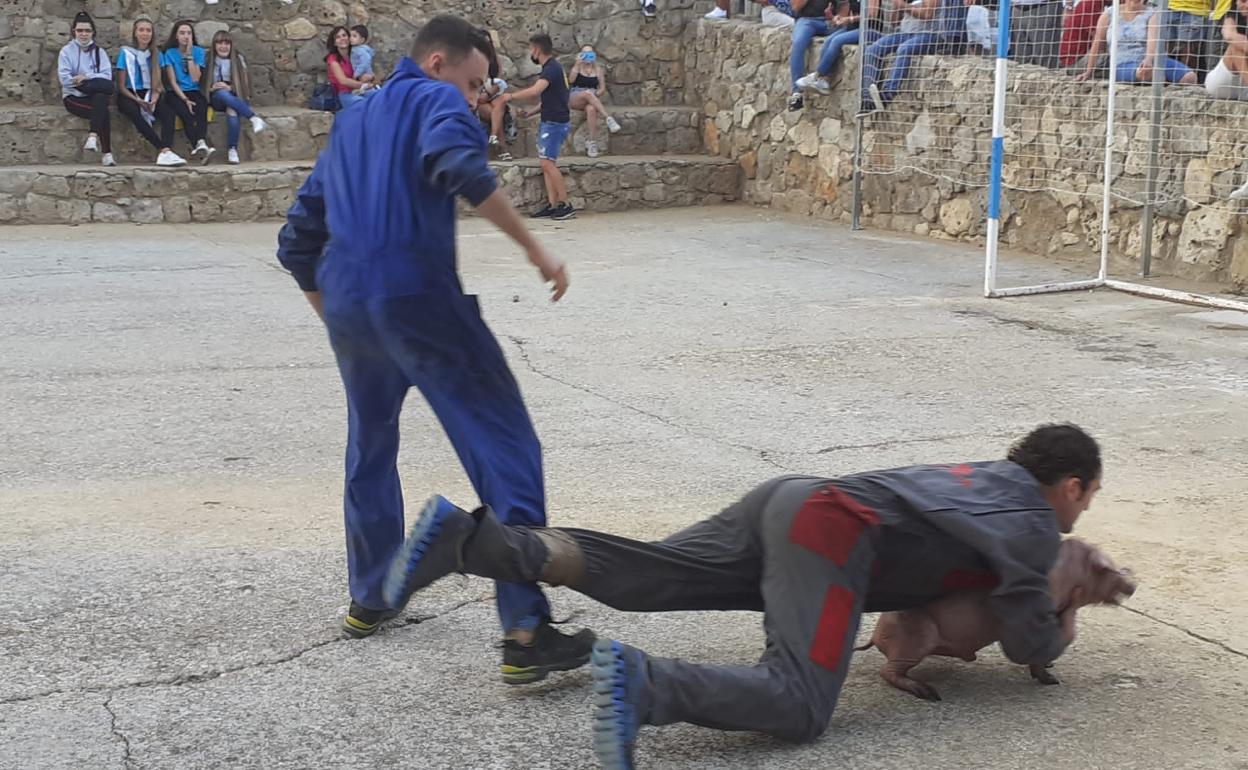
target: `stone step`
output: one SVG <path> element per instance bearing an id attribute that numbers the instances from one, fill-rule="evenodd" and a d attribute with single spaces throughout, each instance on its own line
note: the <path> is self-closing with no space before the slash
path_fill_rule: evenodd
<path id="1" fill-rule="evenodd" d="M 87 121 L 69 114 L 59 105 L 28 106 L 0 105 L 0 166 L 89 162 L 96 157 L 81 150 L 87 131 Z M 611 108 L 622 130 L 609 136 L 604 123 L 599 128 L 601 151 L 605 154 L 621 155 L 686 154 L 703 151 L 699 109 L 681 106 L 636 107 L 622 106 Z M 311 160 L 326 144 L 334 116 L 293 106 L 265 107 L 260 112 L 270 127 L 257 136 L 244 121 L 239 150 L 244 161 Z M 114 111 L 112 125 L 113 151 L 119 162 L 131 164 L 153 163 L 156 152 L 124 117 Z M 518 140 L 510 150 L 516 158 L 535 157 L 538 118 L 520 120 Z M 565 146 L 566 154 L 583 156 L 589 132 L 583 112 L 573 112 L 573 132 Z M 226 123 L 224 114 L 215 114 L 209 129 L 209 142 L 219 150 L 211 164 L 225 164 Z M 176 133 L 174 150 L 189 159 L 189 147 L 181 131 Z"/>
<path id="2" fill-rule="evenodd" d="M 82 151 L 88 128 L 87 120 L 69 114 L 61 105 L 23 106 L 0 106 L 0 166 L 40 165 L 61 163 L 80 164 L 98 160 L 98 155 Z M 252 161 L 311 160 L 325 146 L 333 120 L 332 114 L 295 107 L 265 107 L 260 113 L 269 125 L 265 131 L 253 136 L 250 126 L 244 120 L 239 149 L 241 158 Z M 111 127 L 113 152 L 119 162 L 130 164 L 154 164 L 156 150 L 141 137 L 130 121 L 113 110 Z M 212 164 L 225 164 L 227 129 L 225 115 L 217 112 L 209 126 L 208 142 L 219 150 L 212 158 Z M 189 159 L 189 148 L 184 133 L 176 131 L 174 150 Z"/>
<path id="3" fill-rule="evenodd" d="M 238 222 L 284 217 L 298 187 L 311 171 L 312 161 L 268 161 L 236 166 L 191 166 L 173 169 L 126 165 L 114 167 L 55 165 L 13 167 L 0 172 L 0 224 L 17 224 Z M 740 168 L 734 161 L 693 155 L 664 155 L 561 159 L 571 200 L 578 209 L 596 212 L 709 204 L 736 200 L 740 187 Z M 545 197 L 539 164 L 535 159 L 491 164 L 517 207 L 537 207 Z"/>
<path id="4" fill-rule="evenodd" d="M 682 106 L 622 106 L 606 105 L 621 126 L 621 131 L 610 135 L 603 120 L 599 120 L 598 137 L 600 151 L 605 155 L 636 155 L 695 154 L 703 152 L 701 112 L 698 108 Z M 517 141 L 509 150 L 516 158 L 536 157 L 536 140 L 539 118 L 520 119 Z M 574 111 L 572 115 L 572 131 L 564 146 L 564 155 L 584 155 L 586 143 L 590 135 L 584 112 Z"/>

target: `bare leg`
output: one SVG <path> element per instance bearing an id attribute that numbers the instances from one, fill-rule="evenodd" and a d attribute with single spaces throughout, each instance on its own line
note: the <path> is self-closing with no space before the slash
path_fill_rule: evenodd
<path id="1" fill-rule="evenodd" d="M 564 177 L 554 161 L 543 161 L 544 167 L 549 167 L 550 173 L 551 185 L 558 203 L 568 203 L 568 197 Z"/>
<path id="2" fill-rule="evenodd" d="M 557 168 L 554 162 L 546 160 L 541 160 L 540 164 L 549 204 L 553 207 L 559 202 L 556 196 L 557 191 L 553 179 L 553 175 L 559 173 Z"/>
<path id="3" fill-rule="evenodd" d="M 490 126 L 491 124 L 491 135 L 502 137 L 504 132 L 503 129 L 504 117 L 506 109 L 506 104 L 496 101 L 491 103 Z"/>

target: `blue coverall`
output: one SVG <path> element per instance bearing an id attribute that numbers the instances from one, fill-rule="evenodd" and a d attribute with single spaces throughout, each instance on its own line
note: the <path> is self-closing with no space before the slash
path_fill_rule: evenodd
<path id="1" fill-rule="evenodd" d="M 496 340 L 483 322 L 475 296 L 465 295 L 457 273 L 455 198 L 461 195 L 475 207 L 495 191 L 498 182 L 488 166 L 486 135 L 457 87 L 427 77 L 411 59 L 403 59 L 383 89 L 363 103 L 338 114 L 328 145 L 300 190 L 280 233 L 278 257 L 304 291 L 322 291 L 324 317 L 347 396 L 349 424 L 344 501 L 351 597 L 370 609 L 387 609 L 381 590 L 388 564 L 404 537 L 404 508 L 397 466 L 400 409 L 410 386 L 418 388 L 441 423 L 481 501 L 507 523 L 540 526 L 546 522 L 540 445 L 517 386 Z M 502 629 L 532 629 L 549 618 L 549 605 L 537 584 L 498 583 L 497 600 Z"/>

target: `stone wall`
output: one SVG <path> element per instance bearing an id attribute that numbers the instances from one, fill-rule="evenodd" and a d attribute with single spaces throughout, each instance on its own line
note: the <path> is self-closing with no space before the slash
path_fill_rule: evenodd
<path id="1" fill-rule="evenodd" d="M 238 222 L 283 217 L 313 165 L 311 160 L 252 164 L 236 167 L 194 166 L 178 169 L 127 167 L 85 169 L 71 166 L 49 166 L 5 169 L 0 175 L 0 224 L 36 224 Z M 733 161 L 692 156 L 614 156 L 606 159 L 570 158 L 561 161 L 571 201 L 579 210 L 595 212 L 717 204 L 736 200 L 741 169 Z M 544 185 L 537 160 L 493 164 L 502 186 L 520 209 L 537 208 L 545 199 Z"/>
<path id="2" fill-rule="evenodd" d="M 790 34 L 744 21 L 700 22 L 690 24 L 684 62 L 688 76 L 687 101 L 704 111 L 704 145 L 710 153 L 738 161 L 745 174 L 743 200 L 784 210 L 849 221 L 852 209 L 857 53 L 853 47 L 835 74 L 832 95 L 808 97 L 804 110 L 788 112 Z M 865 169 L 892 171 L 863 176 L 863 225 L 940 238 L 982 242 L 986 216 L 986 189 L 991 128 L 985 105 L 992 94 L 993 64 L 989 59 L 925 57 L 913 74 L 913 87 L 882 116 L 868 119 L 863 139 Z M 1002 245 L 1044 255 L 1099 255 L 1105 99 L 1105 84 L 1081 84 L 1032 67 L 1015 67 L 1011 79 L 1036 81 L 1011 89 L 1004 175 L 1003 216 Z M 1248 228 L 1240 210 L 1214 198 L 1213 189 L 1228 190 L 1242 183 L 1248 151 L 1248 104 L 1223 102 L 1215 112 L 1201 89 L 1171 89 L 1167 94 L 1166 129 L 1161 147 L 1159 188 L 1163 196 L 1182 199 L 1159 207 L 1154 234 L 1154 264 L 1158 272 L 1220 282 L 1248 291 Z M 1139 259 L 1141 207 L 1129 201 L 1143 199 L 1150 105 L 1147 89 L 1119 89 L 1110 244 L 1118 268 L 1127 271 Z"/>
<path id="3" fill-rule="evenodd" d="M 98 39 L 114 55 L 120 43 L 128 43 L 133 19 L 142 14 L 155 19 L 158 41 L 164 41 L 175 19 L 194 20 L 201 45 L 218 29 L 228 29 L 251 66 L 257 104 L 304 104 L 317 78 L 324 79 L 325 38 L 334 25 L 364 23 L 371 29 L 370 43 L 377 51 L 380 71 L 388 73 L 410 44 L 417 28 L 433 15 L 445 12 L 457 13 L 499 33 L 505 78 L 525 81 L 538 71 L 527 58 L 527 36 L 538 31 L 548 31 L 566 62 L 582 44 L 594 44 L 608 66 L 609 91 L 617 103 L 651 105 L 680 102 L 684 84 L 681 40 L 694 0 L 663 0 L 664 9 L 657 19 L 642 20 L 636 0 L 222 0 L 214 6 L 198 0 L 0 0 L 0 102 L 60 103 L 60 89 L 54 73 L 57 51 L 69 40 L 69 24 L 75 12 L 85 9 L 97 19 Z"/>

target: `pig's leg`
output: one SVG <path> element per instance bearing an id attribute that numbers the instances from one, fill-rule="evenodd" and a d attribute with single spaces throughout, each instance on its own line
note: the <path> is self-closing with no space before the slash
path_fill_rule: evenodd
<path id="1" fill-rule="evenodd" d="M 1060 683 L 1058 679 L 1052 674 L 1048 670 L 1052 665 L 1036 665 L 1034 664 L 1029 666 L 1030 674 L 1033 679 L 1044 685 L 1056 685 Z"/>
<path id="2" fill-rule="evenodd" d="M 880 674 L 889 684 L 896 688 L 910 693 L 922 699 L 930 701 L 940 701 L 941 697 L 933 686 L 907 676 L 910 669 L 917 665 L 919 661 L 890 660 L 881 670 Z"/>
<path id="3" fill-rule="evenodd" d="M 925 700 L 934 701 L 942 700 L 936 690 L 929 685 L 908 676 L 908 672 L 917 665 L 940 644 L 939 627 L 928 613 L 920 609 L 885 614 L 877 626 L 875 642 L 888 659 L 880 674 L 890 685 Z"/>

